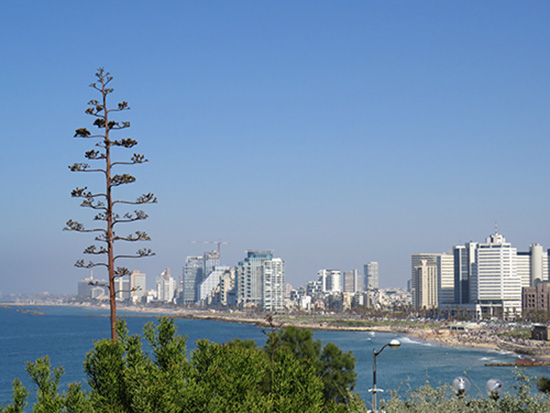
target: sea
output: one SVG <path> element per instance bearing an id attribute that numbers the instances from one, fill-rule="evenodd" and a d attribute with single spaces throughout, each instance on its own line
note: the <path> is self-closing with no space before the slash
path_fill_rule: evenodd
<path id="1" fill-rule="evenodd" d="M 357 384 L 356 389 L 370 407 L 371 396 L 368 391 L 373 385 L 373 349 L 378 350 L 392 339 L 400 340 L 401 346 L 395 351 L 388 347 L 376 358 L 377 370 L 377 387 L 387 391 L 379 394 L 379 398 L 389 397 L 387 390 L 396 390 L 401 394 L 424 385 L 428 380 L 431 385 L 450 384 L 456 376 L 466 376 L 471 382 L 470 395 L 477 397 L 484 396 L 486 382 L 490 379 L 498 379 L 503 382 L 505 391 L 514 393 L 515 367 L 487 367 L 484 363 L 514 363 L 516 355 L 498 351 L 448 346 L 423 341 L 398 334 L 362 331 L 316 331 L 313 335 L 324 343 L 332 342 L 346 352 L 351 351 L 356 359 Z M 48 355 L 53 367 L 63 367 L 65 372 L 61 381 L 61 390 L 65 390 L 70 382 L 86 382 L 83 364 L 86 353 L 92 349 L 94 341 L 110 337 L 108 309 L 64 306 L 0 306 L 0 406 L 11 402 L 11 388 L 14 378 L 18 377 L 31 392 L 29 403 L 32 407 L 35 395 L 35 390 L 25 371 L 26 363 Z M 267 338 L 264 329 L 248 324 L 205 320 L 175 319 L 179 334 L 187 336 L 188 350 L 193 351 L 196 340 L 205 338 L 214 342 L 222 343 L 234 338 L 255 340 L 261 347 Z M 156 320 L 157 316 L 120 310 L 119 315 L 126 320 L 131 334 L 141 334 L 145 324 Z M 550 376 L 550 367 L 526 367 L 525 374 L 534 377 L 542 375 Z"/>

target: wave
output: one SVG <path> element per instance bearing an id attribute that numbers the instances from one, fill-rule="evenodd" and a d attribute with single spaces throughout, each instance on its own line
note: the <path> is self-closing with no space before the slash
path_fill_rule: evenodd
<path id="1" fill-rule="evenodd" d="M 406 336 L 403 336 L 398 339 L 402 344 L 413 344 L 431 347 L 432 345 L 433 347 L 433 343 L 420 340 L 412 339 L 411 338 Z"/>

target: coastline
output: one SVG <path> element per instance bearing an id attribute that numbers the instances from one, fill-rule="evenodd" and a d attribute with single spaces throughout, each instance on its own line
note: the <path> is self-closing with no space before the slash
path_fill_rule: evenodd
<path id="1" fill-rule="evenodd" d="M 156 307 L 147 307 L 128 305 L 118 305 L 118 311 L 136 313 L 135 317 L 149 317 L 154 318 L 164 316 L 186 319 L 208 320 L 232 323 L 246 323 L 265 328 L 286 326 L 290 325 L 315 331 L 360 331 L 379 332 L 399 334 L 426 342 L 439 344 L 444 346 L 473 348 L 514 353 L 521 357 L 535 358 L 542 361 L 550 361 L 550 343 L 530 340 L 524 340 L 520 343 L 504 340 L 482 328 L 474 331 L 450 333 L 449 329 L 399 325 L 385 325 L 375 324 L 366 326 L 354 325 L 352 321 L 336 316 L 306 316 L 274 315 L 271 322 L 267 320 L 265 314 L 246 312 L 242 311 L 222 312 L 212 309 L 199 310 L 182 308 Z M 1 303 L 0 307 L 30 307 L 63 306 L 109 310 L 108 305 L 96 305 L 85 303 L 47 303 L 33 304 L 11 303 Z M 39 316 L 44 313 L 21 309 L 20 311 Z M 343 321 L 347 321 L 347 326 L 344 322 L 337 325 L 331 324 Z M 132 317 L 132 315 L 123 314 L 119 317 Z"/>

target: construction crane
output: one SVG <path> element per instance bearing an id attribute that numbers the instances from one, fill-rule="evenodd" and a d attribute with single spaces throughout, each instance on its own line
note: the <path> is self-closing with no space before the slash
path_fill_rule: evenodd
<path id="1" fill-rule="evenodd" d="M 221 245 L 229 245 L 230 243 L 231 242 L 218 240 L 219 241 L 189 241 L 192 243 L 196 243 L 196 244 L 200 243 L 205 244 L 217 244 L 217 249 L 219 257 L 220 255 L 221 249 Z"/>

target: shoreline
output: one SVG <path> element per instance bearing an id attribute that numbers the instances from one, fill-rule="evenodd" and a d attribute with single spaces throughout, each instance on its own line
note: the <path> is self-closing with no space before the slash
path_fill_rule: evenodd
<path id="1" fill-rule="evenodd" d="M 474 332 L 450 333 L 448 329 L 398 325 L 375 325 L 363 326 L 341 325 L 331 325 L 329 322 L 343 320 L 335 316 L 331 319 L 327 316 L 311 316 L 275 315 L 271 323 L 266 320 L 266 314 L 253 314 L 241 311 L 223 312 L 211 309 L 198 310 L 181 308 L 149 307 L 119 305 L 116 310 L 136 313 L 136 315 L 120 315 L 120 317 L 157 317 L 166 316 L 185 319 L 208 320 L 231 323 L 244 323 L 266 328 L 272 326 L 276 328 L 286 325 L 309 329 L 313 331 L 358 331 L 379 332 L 399 334 L 426 342 L 452 347 L 460 347 L 482 349 L 497 351 L 503 351 L 544 361 L 550 361 L 550 343 L 538 341 L 524 340 L 529 345 L 524 345 L 500 339 L 497 335 L 492 335 L 483 329 Z M 109 310 L 108 305 L 96 305 L 85 303 L 39 304 L 1 303 L 0 307 L 23 307 L 62 306 Z M 43 314 L 38 311 L 20 310 L 24 312 L 39 316 Z M 305 320 L 309 317 L 314 320 Z"/>

